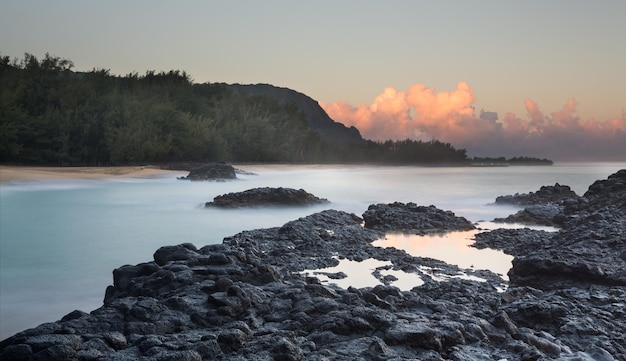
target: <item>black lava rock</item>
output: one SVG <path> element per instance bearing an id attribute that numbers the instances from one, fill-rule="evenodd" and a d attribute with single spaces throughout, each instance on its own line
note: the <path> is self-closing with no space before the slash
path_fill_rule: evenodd
<path id="1" fill-rule="evenodd" d="M 195 167 L 191 169 L 187 177 L 181 177 L 178 179 L 185 180 L 199 181 L 218 180 L 229 180 L 237 178 L 235 168 L 231 165 L 224 163 L 218 162 L 213 163 L 209 163 L 200 165 Z"/>
<path id="2" fill-rule="evenodd" d="M 499 248 L 515 256 L 507 289 L 499 289 L 504 281 L 492 272 L 465 270 L 468 274 L 481 277 L 483 281 L 455 277 L 461 269 L 437 260 L 411 256 L 400 250 L 370 245 L 387 231 L 404 230 L 419 233 L 450 229 L 469 229 L 471 224 L 450 212 L 410 204 L 374 205 L 361 217 L 332 209 L 288 222 L 284 226 L 242 232 L 217 243 L 199 248 L 189 244 L 162 247 L 154 253 L 154 261 L 117 268 L 103 306 L 89 313 L 75 311 L 60 320 L 28 329 L 0 342 L 0 360 L 93 360 L 100 359 L 123 360 L 207 360 L 343 360 L 352 359 L 375 360 L 477 360 L 498 359 L 521 360 L 626 360 L 626 238 L 626 171 L 621 171 L 605 180 L 596 182 L 584 196 L 561 205 L 562 231 L 543 232 L 526 229 L 484 232 L 477 236 L 477 246 Z M 303 271 L 337 265 L 340 259 L 359 261 L 371 258 L 389 263 L 372 271 L 379 284 L 371 287 L 343 289 L 331 283 L 326 284 Z M 416 273 L 424 282 L 408 291 L 397 289 L 380 271 L 390 269 Z"/>
<path id="3" fill-rule="evenodd" d="M 269 187 L 261 187 L 239 192 L 235 192 L 215 197 L 213 201 L 205 203 L 205 207 L 215 207 L 232 208 L 262 206 L 299 206 L 330 203 L 325 199 L 319 198 L 314 195 L 309 193 L 302 189 L 296 190 L 297 189 L 279 187 L 275 188 Z"/>

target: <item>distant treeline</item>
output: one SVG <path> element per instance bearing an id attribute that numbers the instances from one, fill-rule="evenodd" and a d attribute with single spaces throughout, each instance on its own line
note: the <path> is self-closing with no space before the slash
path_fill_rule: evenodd
<path id="1" fill-rule="evenodd" d="M 302 113 L 295 104 L 280 105 L 272 96 L 247 96 L 232 91 L 225 85 L 208 83 L 194 84 L 187 73 L 176 70 L 161 72 L 148 71 L 144 76 L 134 73 L 123 76 L 112 76 L 108 70 L 98 69 L 81 73 L 72 71 L 73 65 L 71 61 L 46 54 L 42 60 L 26 53 L 22 60 L 0 55 L 0 162 L 8 163 L 73 166 L 118 165 L 130 164 L 219 161 L 238 162 L 283 162 L 314 163 L 337 162 L 436 163 L 468 163 L 466 151 L 435 140 L 425 142 L 412 140 L 379 142 L 365 141 L 355 144 L 339 144 L 327 141 L 309 128 Z"/>
<path id="2" fill-rule="evenodd" d="M 489 157 L 475 157 L 471 159 L 471 164 L 478 165 L 552 165 L 553 161 L 547 159 L 543 159 L 521 156 L 523 157 L 514 157 L 510 158 L 500 157 L 493 158 Z"/>

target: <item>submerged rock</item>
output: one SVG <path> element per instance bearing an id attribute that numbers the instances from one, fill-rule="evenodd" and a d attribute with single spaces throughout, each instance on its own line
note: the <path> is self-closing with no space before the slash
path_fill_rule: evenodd
<path id="1" fill-rule="evenodd" d="M 213 201 L 204 203 L 206 207 L 219 207 L 230 208 L 260 206 L 295 206 L 321 204 L 330 203 L 325 199 L 319 198 L 312 194 L 302 189 L 296 190 L 297 189 L 278 187 L 279 188 L 265 187 L 255 188 L 240 192 L 229 193 L 215 197 Z"/>

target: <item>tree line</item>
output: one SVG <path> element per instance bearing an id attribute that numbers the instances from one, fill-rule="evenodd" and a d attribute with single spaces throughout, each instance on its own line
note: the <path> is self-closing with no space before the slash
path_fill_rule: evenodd
<path id="1" fill-rule="evenodd" d="M 22 60 L 0 55 L 0 162 L 8 163 L 72 166 L 91 166 L 184 162 L 195 161 L 328 163 L 333 162 L 434 163 L 462 163 L 467 161 L 466 151 L 436 140 L 426 142 L 413 140 L 376 142 L 366 140 L 355 144 L 339 144 L 325 140 L 309 128 L 304 115 L 295 104 L 280 105 L 272 96 L 247 96 L 231 90 L 224 84 L 207 83 L 195 84 L 186 72 L 177 70 L 166 72 L 149 71 L 142 75 L 131 73 L 124 76 L 113 76 L 108 70 L 94 69 L 88 72 L 74 72 L 72 61 L 46 54 L 41 61 L 29 53 Z"/>
<path id="2" fill-rule="evenodd" d="M 476 165 L 541 165 L 553 165 L 553 161 L 545 158 L 542 159 L 538 158 L 523 156 L 508 158 L 502 157 L 473 157 L 470 161 L 471 164 Z"/>

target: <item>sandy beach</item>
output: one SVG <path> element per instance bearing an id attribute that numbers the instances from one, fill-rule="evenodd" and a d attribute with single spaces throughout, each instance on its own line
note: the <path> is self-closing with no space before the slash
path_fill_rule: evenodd
<path id="1" fill-rule="evenodd" d="M 42 167 L 20 166 L 12 166 L 0 165 L 0 183 L 5 183 L 17 181 L 32 180 L 61 179 L 92 179 L 115 178 L 149 178 L 167 174 L 186 175 L 188 172 L 180 171 L 165 170 L 154 166 L 132 166 L 110 167 Z"/>

